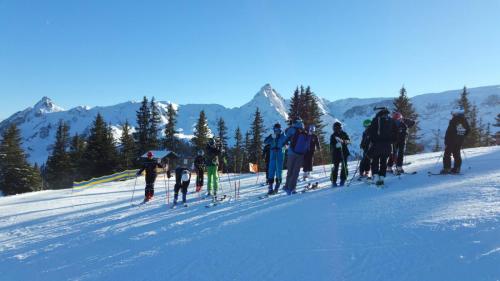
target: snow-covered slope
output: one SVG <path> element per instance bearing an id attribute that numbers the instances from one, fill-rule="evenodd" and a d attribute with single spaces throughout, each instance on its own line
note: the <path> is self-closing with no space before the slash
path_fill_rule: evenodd
<path id="1" fill-rule="evenodd" d="M 258 177 L 251 175 L 231 175 L 231 184 L 225 174 L 222 178 L 222 193 L 234 195 L 233 182 L 241 181 L 240 198 L 206 209 L 195 193 L 189 193 L 189 208 L 168 209 L 166 203 L 163 175 L 158 178 L 155 201 L 143 206 L 130 206 L 134 181 L 104 184 L 96 188 L 73 193 L 69 190 L 45 191 L 0 198 L 0 264 L 1 280 L 9 281 L 20 280 L 210 280 L 408 280 L 499 280 L 500 273 L 500 167 L 492 164 L 500 159 L 500 147 L 467 149 L 463 168 L 464 176 L 427 176 L 427 171 L 439 170 L 440 153 L 421 154 L 408 159 L 412 164 L 405 166 L 407 171 L 417 171 L 417 175 L 388 176 L 386 189 L 379 189 L 355 180 L 350 187 L 331 189 L 322 167 L 315 167 L 314 174 L 323 189 L 293 196 L 279 195 L 262 201 L 257 198 L 267 189 L 258 185 Z M 144 180 L 140 178 L 133 203 L 141 201 Z M 356 163 L 350 162 L 351 173 Z M 173 184 L 168 182 L 171 193 Z"/>
<path id="2" fill-rule="evenodd" d="M 13 122 L 20 126 L 25 148 L 30 156 L 30 161 L 41 163 L 45 162 L 52 148 L 59 119 L 69 123 L 71 127 L 71 134 L 78 133 L 87 133 L 90 125 L 97 114 L 101 113 L 106 121 L 112 125 L 116 139 L 121 133 L 121 126 L 127 119 L 134 127 L 136 118 L 136 113 L 141 103 L 130 101 L 111 106 L 89 108 L 80 106 L 66 111 L 55 105 L 49 98 L 45 97 L 32 108 L 26 109 L 13 115 L 0 123 L 0 132 Z M 252 100 L 240 107 L 228 108 L 215 104 L 200 104 L 174 105 L 178 110 L 178 128 L 181 137 L 190 138 L 193 132 L 193 128 L 201 110 L 205 110 L 209 123 L 210 128 L 215 131 L 217 119 L 223 117 L 229 130 L 230 137 L 234 136 L 234 130 L 239 126 L 243 133 L 248 130 L 256 107 L 261 111 L 267 128 L 270 129 L 275 122 L 285 122 L 290 101 L 285 99 L 270 85 L 266 83 L 255 95 Z M 324 113 L 323 119 L 328 135 L 332 130 L 332 124 L 337 120 L 342 121 L 346 130 L 355 144 L 350 151 L 356 152 L 363 129 L 361 125 L 364 119 L 373 118 L 373 106 L 387 106 L 392 107 L 392 98 L 378 98 L 360 99 L 354 98 L 338 100 L 333 102 L 320 98 L 320 107 Z M 421 141 L 429 151 L 434 143 L 434 134 L 438 129 L 445 130 L 450 116 L 450 110 L 459 96 L 461 89 L 447 92 L 420 95 L 412 98 L 414 104 L 421 117 Z M 489 87 L 469 88 L 470 98 L 479 108 L 479 114 L 485 123 L 494 122 L 494 118 L 500 111 L 500 86 L 487 86 Z M 159 101 L 158 105 L 162 114 L 162 126 L 166 123 L 165 113 L 168 103 Z M 443 132 L 439 136 L 443 138 Z"/>

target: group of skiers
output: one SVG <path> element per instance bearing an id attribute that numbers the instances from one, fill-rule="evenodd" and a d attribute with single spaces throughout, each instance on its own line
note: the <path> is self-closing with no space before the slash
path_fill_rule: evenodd
<path id="1" fill-rule="evenodd" d="M 283 180 L 282 175 L 285 158 L 286 162 L 287 173 L 283 189 L 288 195 L 296 193 L 296 187 L 299 180 L 300 171 L 302 167 L 304 182 L 308 179 L 313 168 L 314 154 L 321 151 L 320 142 L 314 125 L 304 126 L 302 119 L 297 119 L 283 132 L 280 122 L 273 125 L 273 131 L 264 141 L 263 157 L 266 165 L 266 183 L 268 187 L 267 195 L 270 196 L 278 193 Z M 366 179 L 368 183 L 374 183 L 379 186 L 384 184 L 384 180 L 388 171 L 399 175 L 403 173 L 403 159 L 405 152 L 408 129 L 415 125 L 415 121 L 403 117 L 401 113 L 397 112 L 391 113 L 386 107 L 379 107 L 374 118 L 364 120 L 363 125 L 365 129 L 362 136 L 360 147 L 362 154 L 359 164 L 359 180 Z M 224 151 L 216 139 L 211 138 L 205 149 L 198 152 L 191 169 L 180 164 L 175 170 L 174 207 L 177 203 L 179 191 L 182 191 L 182 202 L 186 205 L 186 196 L 191 177 L 191 170 L 196 171 L 196 192 L 200 192 L 204 184 L 204 172 L 208 173 L 207 192 L 206 196 L 216 200 L 219 184 L 219 178 L 218 174 L 220 157 Z M 463 110 L 454 110 L 445 137 L 445 150 L 443 156 L 443 168 L 441 173 L 460 173 L 461 161 L 460 150 L 464 140 L 470 129 L 464 114 Z M 348 135 L 343 129 L 339 121 L 333 123 L 333 132 L 330 137 L 330 147 L 332 166 L 330 177 L 333 187 L 344 186 L 348 177 L 347 161 L 350 154 L 349 150 L 350 140 Z M 149 152 L 143 166 L 136 175 L 140 175 L 145 169 L 146 175 L 145 202 L 149 200 L 154 196 L 154 183 L 156 176 L 156 168 L 166 168 L 154 160 L 153 154 Z M 451 169 L 451 158 L 452 154 L 455 160 L 454 167 Z M 170 169 L 166 174 L 171 177 Z"/>
<path id="2" fill-rule="evenodd" d="M 365 129 L 362 136 L 360 147 L 363 152 L 362 159 L 360 160 L 359 169 L 360 179 L 365 178 L 371 183 L 378 185 L 383 185 L 388 169 L 391 173 L 400 174 L 404 173 L 403 166 L 403 158 L 405 153 L 407 134 L 407 130 L 416 124 L 413 120 L 404 118 L 401 113 L 397 112 L 390 113 L 388 109 L 384 107 L 376 108 L 378 111 L 372 120 L 368 119 L 363 122 Z"/>

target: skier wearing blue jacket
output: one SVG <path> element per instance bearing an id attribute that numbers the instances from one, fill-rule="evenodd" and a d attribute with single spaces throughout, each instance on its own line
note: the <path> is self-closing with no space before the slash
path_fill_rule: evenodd
<path id="1" fill-rule="evenodd" d="M 279 189 L 280 185 L 282 181 L 282 175 L 284 156 L 284 152 L 287 139 L 285 135 L 282 132 L 280 123 L 276 123 L 273 127 L 273 134 L 269 135 L 263 142 L 269 147 L 269 153 L 268 180 L 269 188 L 268 195 L 272 195 L 277 193 Z M 273 190 L 274 177 L 276 179 L 276 183 Z"/>
<path id="2" fill-rule="evenodd" d="M 304 129 L 304 125 L 301 119 L 298 119 L 293 122 L 293 125 L 288 128 L 285 133 L 287 138 L 287 143 L 289 143 L 289 147 L 287 153 L 288 157 L 287 162 L 287 176 L 285 185 L 284 189 L 288 195 L 295 194 L 296 190 L 297 181 L 299 176 L 300 170 L 303 164 L 304 156 L 310 147 L 310 139 Z"/>

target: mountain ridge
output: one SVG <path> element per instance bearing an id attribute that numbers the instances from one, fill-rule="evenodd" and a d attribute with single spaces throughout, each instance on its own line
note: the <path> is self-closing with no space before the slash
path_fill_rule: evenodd
<path id="1" fill-rule="evenodd" d="M 27 152 L 32 163 L 44 163 L 52 149 L 59 120 L 63 120 L 71 126 L 70 134 L 87 134 L 90 126 L 97 113 L 101 113 L 106 121 L 111 125 L 115 138 L 118 139 L 121 133 L 121 125 L 127 121 L 135 127 L 136 113 L 142 103 L 138 101 L 129 101 L 107 106 L 77 106 L 66 110 L 56 104 L 49 97 L 45 96 L 33 106 L 17 112 L 0 122 L 0 133 L 13 122 L 20 127 L 23 145 Z M 251 100 L 239 107 L 228 108 L 219 104 L 180 104 L 172 103 L 179 113 L 177 125 L 180 138 L 191 138 L 200 110 L 205 110 L 210 127 L 214 132 L 218 118 L 223 118 L 226 122 L 229 132 L 231 143 L 235 129 L 239 126 L 243 133 L 248 130 L 256 107 L 261 110 L 267 130 L 276 122 L 285 123 L 288 117 L 289 99 L 286 99 L 267 82 L 255 95 Z M 338 120 L 343 122 L 345 130 L 350 134 L 354 144 L 352 150 L 355 154 L 358 150 L 357 146 L 363 130 L 361 124 L 364 119 L 373 117 L 373 106 L 385 106 L 392 107 L 393 98 L 347 98 L 332 101 L 319 97 L 320 107 L 325 114 L 322 119 L 325 125 L 325 129 L 328 134 L 332 131 L 331 124 Z M 426 151 L 430 149 L 433 143 L 435 130 L 439 129 L 444 130 L 449 118 L 449 112 L 460 95 L 461 89 L 430 93 L 413 96 L 411 100 L 420 116 L 421 142 L 425 144 Z M 500 111 L 500 85 L 493 85 L 468 89 L 471 102 L 479 106 L 479 116 L 485 123 L 494 122 L 494 118 Z M 162 116 L 161 126 L 166 125 L 166 107 L 172 101 L 157 101 Z"/>

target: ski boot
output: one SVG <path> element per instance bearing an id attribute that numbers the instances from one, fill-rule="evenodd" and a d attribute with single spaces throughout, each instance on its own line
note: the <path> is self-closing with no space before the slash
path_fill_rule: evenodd
<path id="1" fill-rule="evenodd" d="M 384 184 L 384 178 L 386 177 L 382 176 L 378 176 L 378 178 L 376 182 L 376 185 L 380 187 L 382 187 Z"/>
<path id="2" fill-rule="evenodd" d="M 332 182 L 332 187 L 338 187 L 337 183 L 336 182 Z"/>
<path id="3" fill-rule="evenodd" d="M 460 172 L 460 168 L 457 168 L 455 167 L 451 169 L 450 173 L 453 174 L 459 174 Z"/>
<path id="4" fill-rule="evenodd" d="M 440 172 L 440 174 L 450 174 L 451 170 L 448 168 L 443 168 Z"/>
<path id="5" fill-rule="evenodd" d="M 341 180 L 339 184 L 340 187 L 343 187 L 345 184 L 345 180 Z"/>

